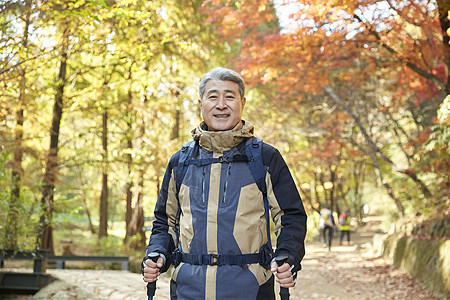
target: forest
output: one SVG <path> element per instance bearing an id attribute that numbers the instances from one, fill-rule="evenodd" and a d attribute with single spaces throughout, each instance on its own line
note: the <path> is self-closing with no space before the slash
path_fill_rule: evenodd
<path id="1" fill-rule="evenodd" d="M 450 38 L 449 2 L 444 0 L 303 0 L 237 0 L 0 0 L 0 249 L 39 249 L 57 253 L 56 229 L 79 226 L 100 242 L 115 234 L 129 247 L 143 251 L 150 232 L 144 231 L 153 210 L 168 160 L 190 138 L 190 131 L 202 120 L 198 104 L 198 85 L 203 74 L 218 66 L 228 67 L 242 74 L 247 85 L 245 119 L 255 124 L 255 135 L 279 149 L 289 166 L 307 210 L 312 228 L 318 211 L 327 204 L 337 211 L 350 210 L 354 216 L 362 216 L 364 205 L 374 213 L 383 214 L 388 224 L 403 218 L 418 220 L 450 217 L 449 149 L 450 135 Z"/>

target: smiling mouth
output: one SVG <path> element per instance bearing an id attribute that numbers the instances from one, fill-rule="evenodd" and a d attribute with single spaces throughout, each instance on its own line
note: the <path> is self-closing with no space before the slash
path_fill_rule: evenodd
<path id="1" fill-rule="evenodd" d="M 230 116 L 229 114 L 215 114 L 214 117 L 219 118 L 226 118 Z"/>

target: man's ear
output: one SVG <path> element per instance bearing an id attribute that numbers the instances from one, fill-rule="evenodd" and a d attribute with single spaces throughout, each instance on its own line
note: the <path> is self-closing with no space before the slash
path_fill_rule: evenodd
<path id="1" fill-rule="evenodd" d="M 202 103 L 201 99 L 198 99 L 198 103 L 201 109 Z"/>
<path id="2" fill-rule="evenodd" d="M 247 98 L 243 97 L 241 102 L 242 104 L 242 109 L 244 109 L 246 103 L 246 99 Z"/>

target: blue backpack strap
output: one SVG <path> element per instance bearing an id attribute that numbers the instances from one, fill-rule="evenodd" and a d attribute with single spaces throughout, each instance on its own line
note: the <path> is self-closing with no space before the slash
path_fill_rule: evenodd
<path id="1" fill-rule="evenodd" d="M 246 140 L 246 153 L 248 157 L 248 165 L 257 185 L 263 196 L 264 207 L 266 216 L 266 222 L 268 242 L 269 247 L 270 251 L 273 251 L 271 242 L 270 233 L 270 228 L 269 205 L 267 195 L 267 189 L 265 180 L 267 171 L 263 164 L 262 151 L 262 139 L 253 137 Z"/>
<path id="2" fill-rule="evenodd" d="M 189 165 L 189 161 L 197 145 L 195 141 L 191 141 L 184 144 L 180 150 L 179 155 L 177 168 L 175 173 L 176 193 L 176 198 L 178 202 L 178 209 L 176 215 L 175 221 L 176 223 L 174 228 L 177 239 L 179 240 L 178 223 L 179 217 L 181 213 L 181 208 L 179 200 L 179 192 L 185 175 L 187 171 Z"/>
<path id="3" fill-rule="evenodd" d="M 178 200 L 178 197 L 179 191 L 188 167 L 189 165 L 189 161 L 196 146 L 196 142 L 195 141 L 192 141 L 185 143 L 180 150 L 180 153 L 178 161 L 177 169 L 175 174 L 176 188 L 176 197 Z"/>

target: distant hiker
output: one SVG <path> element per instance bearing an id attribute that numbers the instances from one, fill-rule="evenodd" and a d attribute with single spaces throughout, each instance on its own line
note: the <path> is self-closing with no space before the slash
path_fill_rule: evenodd
<path id="1" fill-rule="evenodd" d="M 171 157 L 162 184 L 154 212 L 155 220 L 143 264 L 144 282 L 153 282 L 174 263 L 170 288 L 171 299 L 275 299 L 273 272 L 281 287 L 287 288 L 295 286 L 296 273 L 301 269 L 301 261 L 305 253 L 304 243 L 307 217 L 301 199 L 289 170 L 278 150 L 253 136 L 253 124 L 241 119 L 246 100 L 244 96 L 245 88 L 243 79 L 237 72 L 223 68 L 216 68 L 202 78 L 199 89 L 200 99 L 198 100 L 204 121 L 192 131 L 193 140 L 185 145 Z M 269 214 L 275 223 L 276 249 L 273 254 L 270 238 Z M 283 256 L 288 259 L 279 267 L 273 258 Z M 155 254 L 159 256 L 157 264 L 150 260 Z"/>
<path id="2" fill-rule="evenodd" d="M 324 247 L 328 246 L 328 249 L 331 250 L 331 247 L 333 235 L 333 230 L 335 226 L 335 221 L 333 215 L 333 211 L 328 207 L 324 207 L 320 212 L 320 226 L 322 233 L 323 243 Z"/>
<path id="3" fill-rule="evenodd" d="M 348 210 L 344 212 L 342 212 L 339 216 L 339 223 L 341 232 L 340 239 L 340 245 L 342 245 L 342 242 L 344 238 L 344 235 L 347 235 L 347 244 L 350 244 L 350 211 Z"/>

